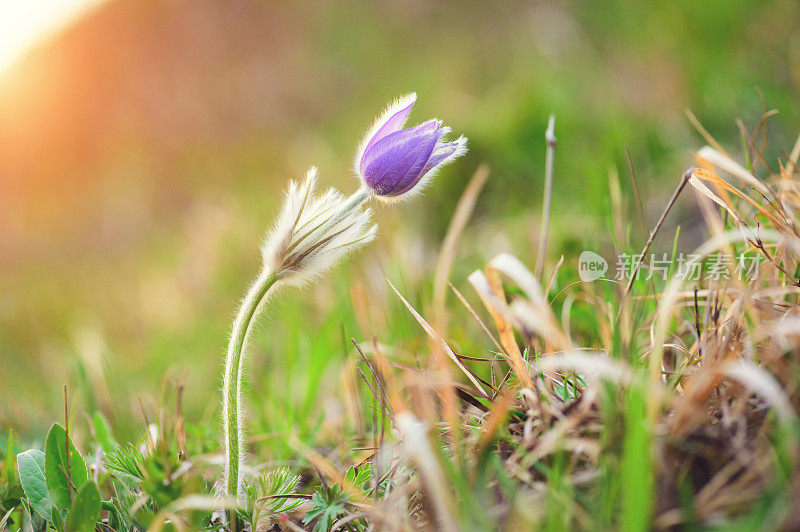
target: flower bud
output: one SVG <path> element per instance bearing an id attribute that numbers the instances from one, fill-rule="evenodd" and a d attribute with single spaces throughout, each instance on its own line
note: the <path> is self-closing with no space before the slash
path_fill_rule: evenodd
<path id="1" fill-rule="evenodd" d="M 377 196 L 384 199 L 397 199 L 420 191 L 439 168 L 466 153 L 466 145 L 467 139 L 463 136 L 454 141 L 447 141 L 445 137 L 451 130 L 447 127 L 443 127 L 441 121 L 435 119 L 407 129 L 402 128 L 416 100 L 416 94 L 412 93 L 401 98 L 391 104 L 373 126 L 362 142 L 355 161 L 355 169 L 368 189 Z"/>

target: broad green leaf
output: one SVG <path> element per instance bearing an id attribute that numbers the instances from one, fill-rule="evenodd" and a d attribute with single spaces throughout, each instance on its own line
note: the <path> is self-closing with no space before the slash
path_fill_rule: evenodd
<path id="1" fill-rule="evenodd" d="M 103 415 L 99 412 L 95 412 L 93 416 L 93 424 L 96 438 L 102 449 L 106 454 L 118 446 L 113 437 L 107 421 Z"/>
<path id="2" fill-rule="evenodd" d="M 51 513 L 51 519 L 53 526 L 57 531 L 61 532 L 65 531 L 65 527 L 64 520 L 62 516 L 61 512 L 58 508 L 54 506 Z"/>
<path id="3" fill-rule="evenodd" d="M 45 519 L 50 519 L 53 508 L 53 502 L 49 494 L 46 482 L 45 473 L 45 454 L 38 450 L 32 449 L 17 455 L 17 465 L 21 482 L 26 496 L 31 506 Z"/>
<path id="4" fill-rule="evenodd" d="M 74 499 L 73 505 L 67 515 L 66 522 L 66 528 L 67 532 L 92 532 L 95 527 L 95 523 L 100 519 L 101 503 L 101 498 L 97 487 L 94 482 L 86 482 L 78 491 Z"/>
<path id="5" fill-rule="evenodd" d="M 85 462 L 71 441 L 67 442 L 65 429 L 58 424 L 54 424 L 49 431 L 46 439 L 45 450 L 46 458 L 45 465 L 46 483 L 53 501 L 59 508 L 67 508 L 71 507 L 70 484 L 67 479 L 67 470 L 71 479 L 71 486 L 78 490 L 87 480 L 87 471 Z M 67 443 L 69 447 L 69 467 L 67 467 Z"/>
<path id="6" fill-rule="evenodd" d="M 29 523 L 25 523 L 25 519 L 23 522 L 22 530 L 26 532 L 49 532 L 48 522 L 50 518 L 45 518 L 40 515 L 37 511 L 30 511 L 29 518 L 30 516 Z"/>

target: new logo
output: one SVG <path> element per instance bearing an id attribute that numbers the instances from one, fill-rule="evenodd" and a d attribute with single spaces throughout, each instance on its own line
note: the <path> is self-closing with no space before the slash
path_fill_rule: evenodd
<path id="1" fill-rule="evenodd" d="M 603 277 L 608 270 L 608 262 L 601 256 L 594 252 L 586 250 L 581 253 L 578 263 L 580 279 L 585 282 L 590 282 Z"/>

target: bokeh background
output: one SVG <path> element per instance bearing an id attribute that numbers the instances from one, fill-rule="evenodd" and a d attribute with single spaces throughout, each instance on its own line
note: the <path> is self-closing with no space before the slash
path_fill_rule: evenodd
<path id="1" fill-rule="evenodd" d="M 142 432 L 140 402 L 156 401 L 167 378 L 183 380 L 186 417 L 213 428 L 222 358 L 234 309 L 259 260 L 257 244 L 274 216 L 287 180 L 317 164 L 323 182 L 349 192 L 357 186 L 350 164 L 361 135 L 390 99 L 412 90 L 420 94 L 413 121 L 436 116 L 470 139 L 470 155 L 441 173 L 425 196 L 407 205 L 376 209 L 381 229 L 378 242 L 310 290 L 284 295 L 259 332 L 250 360 L 251 416 L 272 429 L 295 427 L 295 418 L 334 414 L 343 407 L 334 401 L 352 336 L 413 345 L 419 330 L 386 292 L 387 276 L 424 310 L 438 248 L 460 193 L 479 163 L 489 164 L 492 174 L 479 202 L 452 277 L 456 286 L 497 251 L 509 250 L 529 261 L 534 254 L 541 200 L 545 128 L 550 112 L 556 115 L 557 146 L 550 263 L 608 239 L 609 172 L 619 171 L 626 202 L 631 197 L 624 149 L 630 150 L 648 216 L 655 217 L 702 140 L 684 115 L 690 108 L 712 135 L 735 152 L 740 148 L 736 118 L 753 126 L 766 108 L 781 111 L 770 122 L 770 159 L 791 148 L 800 127 L 800 3 L 793 1 L 693 1 L 433 2 L 417 1 L 307 2 L 180 0 L 105 0 L 0 72 L 0 425 L 32 439 L 62 414 L 62 384 L 79 410 L 102 410 L 122 435 Z"/>

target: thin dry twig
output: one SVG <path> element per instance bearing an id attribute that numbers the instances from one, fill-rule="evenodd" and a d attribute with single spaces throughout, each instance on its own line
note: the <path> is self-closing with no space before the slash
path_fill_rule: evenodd
<path id="1" fill-rule="evenodd" d="M 649 250 L 658 232 L 666 218 L 669 212 L 675 203 L 691 177 L 694 168 L 689 168 L 684 173 L 679 184 L 662 212 L 651 233 L 630 275 L 630 278 L 625 288 L 624 294 L 627 295 L 630 291 L 640 269 L 645 256 Z"/>
<path id="2" fill-rule="evenodd" d="M 557 140 L 554 133 L 555 115 L 551 114 L 548 121 L 548 125 L 545 133 L 546 147 L 545 176 L 541 229 L 537 259 L 536 274 L 537 278 L 541 278 L 543 272 L 546 255 L 549 230 L 550 214 L 552 190 L 553 178 L 553 165 L 554 153 Z"/>

